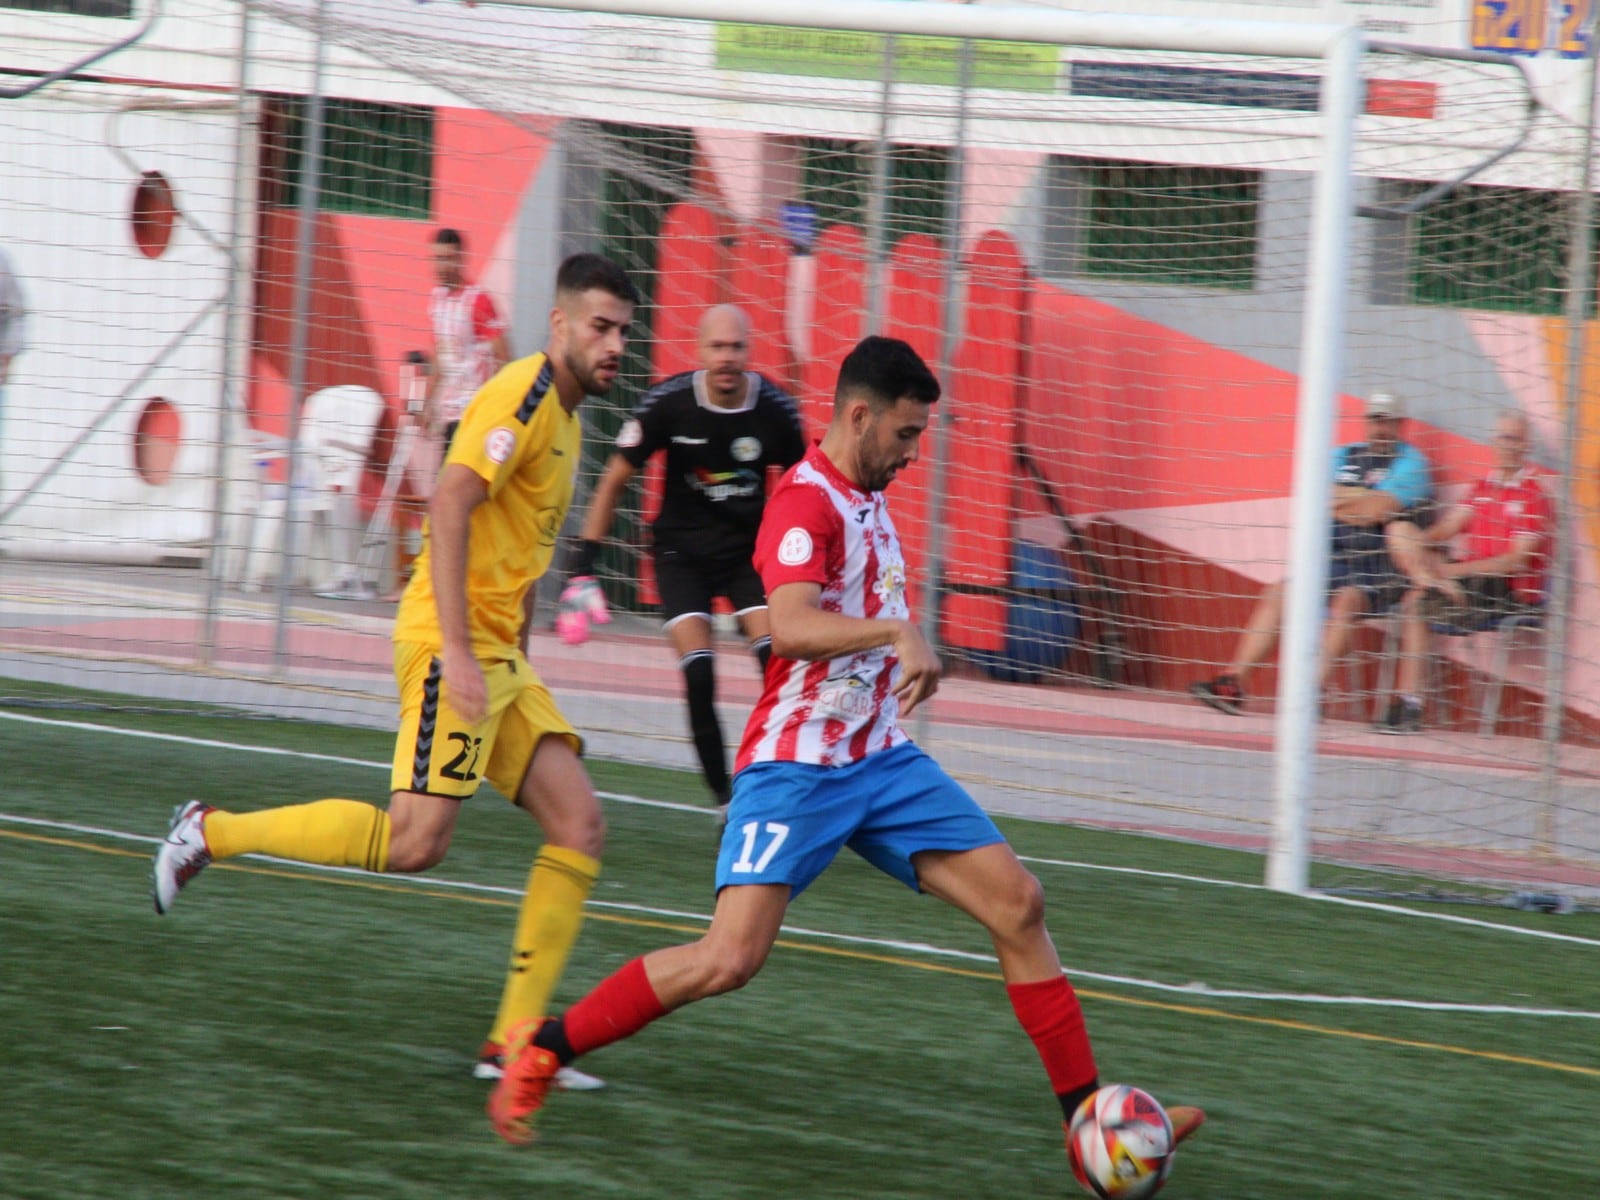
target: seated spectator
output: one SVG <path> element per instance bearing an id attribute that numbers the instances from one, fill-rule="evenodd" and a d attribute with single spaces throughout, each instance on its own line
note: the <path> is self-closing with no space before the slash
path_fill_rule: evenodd
<path id="1" fill-rule="evenodd" d="M 1460 635 L 1495 627 L 1508 615 L 1542 612 L 1546 594 L 1546 573 L 1554 527 L 1555 507 L 1528 464 L 1529 428 L 1525 415 L 1513 411 L 1498 418 L 1495 439 L 1498 467 L 1475 485 L 1466 498 L 1426 531 L 1410 521 L 1392 521 L 1387 530 L 1391 558 L 1412 584 L 1401 599 L 1401 655 L 1394 695 L 1377 731 L 1387 734 L 1413 734 L 1422 730 L 1423 703 L 1419 685 L 1432 625 Z M 1453 539 L 1466 535 L 1465 557 L 1455 561 L 1442 551 Z"/>
<path id="2" fill-rule="evenodd" d="M 1430 488 L 1428 465 L 1420 450 L 1399 439 L 1404 419 L 1402 399 L 1393 392 L 1377 391 L 1369 397 L 1365 410 L 1368 440 L 1339 447 L 1335 452 L 1328 588 L 1330 599 L 1323 637 L 1321 681 L 1342 655 L 1360 615 L 1385 611 L 1401 597 L 1407 583 L 1391 562 L 1384 528 L 1392 522 L 1405 520 L 1417 529 L 1426 523 Z M 1190 694 L 1219 711 L 1238 715 L 1247 700 L 1245 684 L 1250 672 L 1272 654 L 1281 628 L 1285 586 L 1281 583 L 1266 588 L 1252 613 L 1231 662 L 1217 677 L 1191 684 Z"/>

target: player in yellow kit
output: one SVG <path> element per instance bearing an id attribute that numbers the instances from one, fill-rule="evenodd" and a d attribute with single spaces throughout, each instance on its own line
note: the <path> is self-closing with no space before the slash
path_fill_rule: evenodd
<path id="1" fill-rule="evenodd" d="M 505 992 L 475 1073 L 498 1078 L 507 1028 L 543 1014 L 579 930 L 583 905 L 598 874 L 605 829 L 599 804 L 579 757 L 583 745 L 522 653 L 525 595 L 549 566 L 573 492 L 582 432 L 576 410 L 585 395 L 605 395 L 616 379 L 639 296 L 620 266 L 596 254 L 578 254 L 560 265 L 547 350 L 506 365 L 480 389 L 463 414 L 430 504 L 427 543 L 399 606 L 393 637 L 401 718 L 393 757 L 388 811 L 357 800 L 334 799 L 249 813 L 231 813 L 194 799 L 179 807 L 153 865 L 152 895 L 157 913 L 167 913 L 181 889 L 212 860 L 250 853 L 380 872 L 423 872 L 444 860 L 462 802 L 486 779 L 536 819 L 546 838 L 530 873 L 516 928 Z M 598 1081 L 574 1072 L 568 1086 L 600 1086 Z"/>

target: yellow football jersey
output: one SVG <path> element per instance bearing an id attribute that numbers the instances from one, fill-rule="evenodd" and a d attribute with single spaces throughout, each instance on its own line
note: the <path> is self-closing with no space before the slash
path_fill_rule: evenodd
<path id="1" fill-rule="evenodd" d="M 524 592 L 550 566 L 561 528 L 572 499 L 581 443 L 581 421 L 562 406 L 546 356 L 540 353 L 509 363 L 478 390 L 463 414 L 444 464 L 469 467 L 488 483 L 488 499 L 471 513 L 467 567 L 467 612 L 474 652 L 479 658 L 506 658 L 517 654 Z M 433 588 L 429 534 L 400 603 L 392 639 L 442 648 Z"/>

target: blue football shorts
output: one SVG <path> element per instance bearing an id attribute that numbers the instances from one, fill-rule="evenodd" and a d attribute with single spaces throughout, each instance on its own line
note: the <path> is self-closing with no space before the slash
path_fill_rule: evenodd
<path id="1" fill-rule="evenodd" d="M 789 762 L 760 762 L 744 768 L 735 778 L 716 871 L 716 888 L 744 884 L 788 884 L 796 897 L 824 871 L 844 845 L 876 867 L 914 890 L 920 890 L 911 860 L 921 850 L 963 851 L 1002 842 L 1004 836 L 968 793 L 929 756 L 908 741 L 841 768 Z"/>

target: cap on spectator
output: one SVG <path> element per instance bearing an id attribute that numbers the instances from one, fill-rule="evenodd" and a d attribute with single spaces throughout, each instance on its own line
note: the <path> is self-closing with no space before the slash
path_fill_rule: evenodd
<path id="1" fill-rule="evenodd" d="M 1371 417 L 1382 417 L 1394 419 L 1400 419 L 1405 416 L 1403 400 L 1397 393 L 1385 390 L 1378 390 L 1371 393 L 1366 402 L 1365 415 Z"/>

